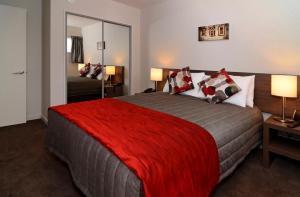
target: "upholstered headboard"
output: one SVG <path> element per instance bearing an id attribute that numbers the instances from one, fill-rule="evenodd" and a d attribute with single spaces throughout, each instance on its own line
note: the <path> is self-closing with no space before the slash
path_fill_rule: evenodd
<path id="1" fill-rule="evenodd" d="M 271 95 L 271 74 L 254 73 L 234 72 L 230 72 L 228 73 L 232 75 L 243 76 L 255 75 L 256 76 L 255 81 L 255 96 L 254 101 L 256 106 L 258 106 L 261 110 L 261 111 L 273 114 L 280 115 L 281 113 L 282 100 L 281 97 L 276 97 Z M 297 99 L 287 98 L 287 102 L 286 115 L 291 116 L 295 108 L 296 109 L 300 109 L 300 76 L 298 76 L 298 97 Z M 173 71 L 177 69 L 163 69 L 163 81 L 158 83 L 158 90 L 162 90 L 167 79 L 167 77 L 170 71 Z M 192 74 L 193 73 L 205 72 L 208 76 L 209 75 L 216 72 L 217 71 L 197 70 L 191 70 Z"/>

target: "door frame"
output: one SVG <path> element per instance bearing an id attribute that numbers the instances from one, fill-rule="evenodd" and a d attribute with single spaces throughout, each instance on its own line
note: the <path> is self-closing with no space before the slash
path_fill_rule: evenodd
<path id="1" fill-rule="evenodd" d="M 67 88 L 67 57 L 66 53 L 67 47 L 67 36 L 68 38 L 67 32 L 67 28 L 68 24 L 67 23 L 67 19 L 68 15 L 70 15 L 87 18 L 90 19 L 100 21 L 102 22 L 102 42 L 104 39 L 104 23 L 108 23 L 116 25 L 118 25 L 129 28 L 129 80 L 128 91 L 129 95 L 131 94 L 132 76 L 132 26 L 127 24 L 120 23 L 108 20 L 103 19 L 75 13 L 66 11 L 65 14 L 65 40 L 64 45 L 65 67 L 65 104 L 67 104 L 68 91 Z M 103 65 L 104 58 L 104 54 L 102 51 L 102 63 Z M 104 88 L 102 88 L 102 98 L 104 98 Z M 102 80 L 102 87 L 104 87 L 104 80 Z"/>

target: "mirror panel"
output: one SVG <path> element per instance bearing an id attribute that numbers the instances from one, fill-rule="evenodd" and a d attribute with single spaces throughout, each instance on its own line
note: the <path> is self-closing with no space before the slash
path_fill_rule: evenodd
<path id="1" fill-rule="evenodd" d="M 131 40 L 131 27 L 111 22 L 107 22 L 102 20 L 79 15 L 66 13 L 66 69 L 67 103 L 79 102 L 89 100 L 100 99 L 106 97 L 116 97 L 125 95 L 129 95 L 130 89 L 130 67 L 131 62 L 130 60 L 131 48 L 130 44 Z"/>
<path id="2" fill-rule="evenodd" d="M 99 47 L 99 43 L 102 43 L 102 29 L 103 23 L 102 21 L 80 16 L 69 14 L 67 14 L 67 25 L 66 29 L 67 39 L 66 55 L 67 77 L 66 75 L 67 83 L 67 103 L 77 102 L 96 99 L 102 98 L 102 76 L 95 76 L 95 69 L 98 65 L 102 65 L 102 51 Z M 86 70 L 86 73 L 82 72 Z"/>
<path id="3" fill-rule="evenodd" d="M 106 97 L 115 97 L 129 94 L 130 78 L 129 79 L 130 67 L 130 28 L 128 27 L 115 24 L 111 23 L 104 22 L 103 29 L 103 39 L 105 43 L 104 58 L 103 60 L 105 65 L 107 66 L 108 84 L 107 92 Z M 112 90 L 114 92 L 108 92 Z"/>

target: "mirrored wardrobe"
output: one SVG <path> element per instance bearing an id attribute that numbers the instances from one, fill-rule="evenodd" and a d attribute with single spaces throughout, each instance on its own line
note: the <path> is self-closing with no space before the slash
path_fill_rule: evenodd
<path id="1" fill-rule="evenodd" d="M 116 97 L 130 94 L 131 52 L 131 27 L 129 26 L 84 16 L 68 13 L 66 16 L 66 56 L 67 102 L 70 103 L 98 99 L 108 97 Z"/>

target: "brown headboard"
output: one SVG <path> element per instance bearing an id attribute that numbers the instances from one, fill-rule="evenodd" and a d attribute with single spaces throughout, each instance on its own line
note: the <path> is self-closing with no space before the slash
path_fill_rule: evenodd
<path id="1" fill-rule="evenodd" d="M 258 106 L 261 110 L 261 111 L 273 114 L 280 115 L 281 115 L 282 98 L 280 97 L 276 97 L 271 95 L 271 74 L 254 73 L 232 72 L 227 72 L 232 75 L 243 76 L 255 75 L 255 96 L 254 101 L 256 106 Z M 298 76 L 298 98 L 296 99 L 287 98 L 287 102 L 286 115 L 291 116 L 295 108 L 296 109 L 300 109 L 300 76 Z M 158 82 L 158 90 L 162 90 L 164 86 L 167 79 L 167 77 L 170 71 L 173 71 L 177 69 L 163 69 L 163 80 L 162 82 Z M 192 74 L 193 73 L 205 72 L 208 76 L 209 75 L 216 72 L 217 71 L 197 70 L 191 70 Z"/>
<path id="2" fill-rule="evenodd" d="M 117 83 L 122 84 L 124 84 L 124 66 L 116 66 L 115 73 L 116 71 L 115 75 L 110 76 L 112 77 L 112 84 L 119 84 Z"/>

